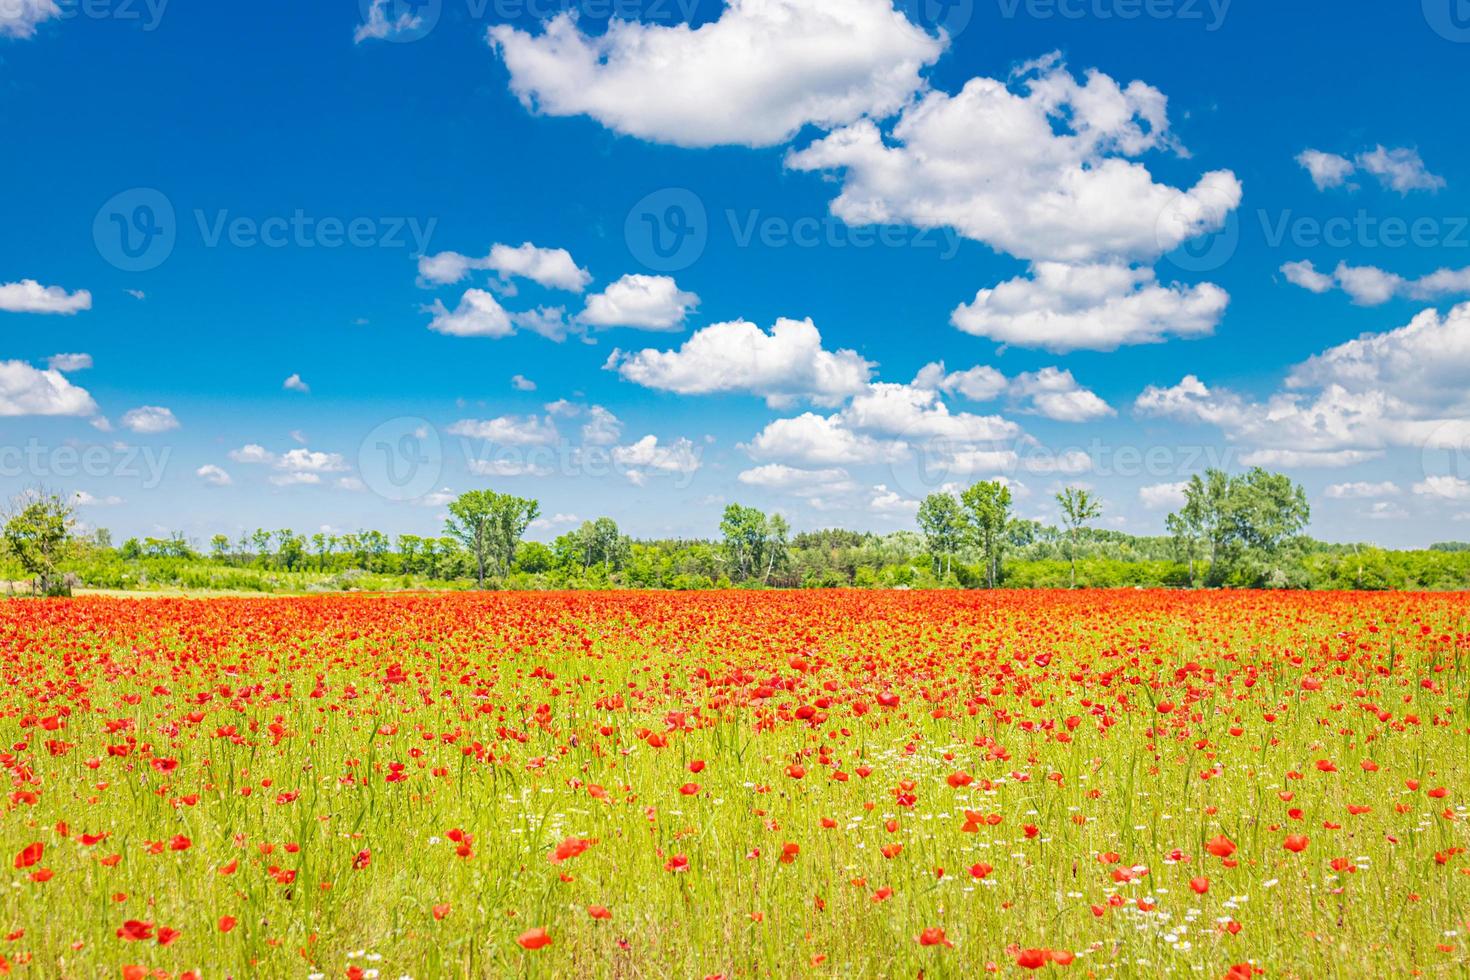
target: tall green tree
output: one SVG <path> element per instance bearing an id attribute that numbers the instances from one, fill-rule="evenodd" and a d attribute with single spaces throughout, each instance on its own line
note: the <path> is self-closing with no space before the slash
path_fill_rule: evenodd
<path id="1" fill-rule="evenodd" d="M 778 569 L 784 568 L 789 560 L 789 524 L 778 514 L 769 516 L 755 508 L 731 503 L 725 510 L 720 527 L 723 538 L 724 555 L 736 581 L 750 581 L 758 579 L 765 584 Z"/>
<path id="2" fill-rule="evenodd" d="M 961 548 L 964 538 L 964 515 L 958 500 L 951 493 L 933 493 L 925 497 L 918 510 L 917 521 L 929 551 L 934 559 L 937 574 L 947 577 L 950 573 L 952 556 Z"/>
<path id="3" fill-rule="evenodd" d="M 1222 585 L 1243 569 L 1251 577 L 1251 565 L 1257 566 L 1255 578 L 1264 577 L 1266 568 L 1276 563 L 1285 545 L 1300 535 L 1310 519 L 1310 509 L 1304 489 L 1282 474 L 1274 474 L 1258 467 L 1236 477 L 1214 468 L 1194 477 L 1185 485 L 1185 504 L 1165 521 L 1179 548 L 1189 556 L 1191 583 L 1194 579 L 1194 556 L 1200 542 L 1204 543 L 1208 564 L 1206 583 Z"/>
<path id="4" fill-rule="evenodd" d="M 465 492 L 449 505 L 450 516 L 445 523 L 445 533 L 463 546 L 470 554 L 475 564 L 477 585 L 483 589 L 487 572 L 508 573 L 515 559 L 516 548 L 529 525 L 539 514 L 539 504 L 535 501 L 487 490 Z"/>
<path id="5" fill-rule="evenodd" d="M 4 524 L 3 537 L 7 550 L 32 579 L 34 593 L 45 596 L 65 596 L 71 593 L 59 566 L 71 547 L 75 525 L 74 513 L 69 503 L 59 494 L 38 490 L 26 493 L 15 500 Z"/>
<path id="6" fill-rule="evenodd" d="M 1000 579 L 1002 556 L 1012 503 L 1012 494 L 1008 486 L 998 481 L 987 481 L 974 484 L 962 493 L 961 500 L 965 514 L 967 535 L 982 555 L 985 563 L 987 586 L 994 589 Z"/>
<path id="7" fill-rule="evenodd" d="M 1078 534 L 1084 526 L 1101 516 L 1102 510 L 1100 500 L 1088 490 L 1074 487 L 1065 487 L 1056 497 L 1067 532 L 1070 567 L 1070 586 L 1076 588 L 1076 555 Z"/>

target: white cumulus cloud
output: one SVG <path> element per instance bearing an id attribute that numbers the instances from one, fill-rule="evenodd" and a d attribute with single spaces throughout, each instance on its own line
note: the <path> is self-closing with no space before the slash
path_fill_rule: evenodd
<path id="1" fill-rule="evenodd" d="M 602 292 L 589 296 L 585 308 L 577 317 L 579 322 L 596 327 L 629 327 L 658 331 L 678 330 L 691 309 L 699 303 L 699 296 L 679 289 L 674 279 L 667 276 L 629 274 L 611 284 Z"/>
<path id="2" fill-rule="evenodd" d="M 649 388 L 687 394 L 745 392 L 761 396 L 773 407 L 789 406 L 803 398 L 821 406 L 834 406 L 866 386 L 874 366 L 852 350 L 829 351 L 823 348 L 820 333 L 812 321 L 781 318 L 767 334 L 759 326 L 743 320 L 715 324 L 695 332 L 679 349 L 666 351 L 647 349 L 636 352 L 614 351 L 604 366 L 619 373 L 623 378 Z"/>
<path id="3" fill-rule="evenodd" d="M 868 116 L 883 118 L 900 109 L 924 84 L 919 72 L 937 59 L 947 45 L 945 38 L 932 36 L 895 10 L 891 0 L 728 0 L 719 18 L 696 27 L 612 19 L 602 35 L 584 34 L 573 15 L 564 12 L 548 22 L 538 36 L 503 24 L 490 28 L 489 39 L 510 72 L 510 88 L 528 109 L 555 116 L 588 115 L 615 132 L 690 147 L 728 144 L 767 146 L 783 143 L 809 123 L 829 129 Z"/>
<path id="4" fill-rule="evenodd" d="M 80 290 L 70 293 L 60 286 L 43 286 L 33 279 L 25 279 L 18 282 L 0 284 L 0 312 L 72 315 L 80 311 L 89 310 L 92 304 L 90 291 Z M 0 27 L 4 24 L 4 15 L 0 12 Z M 0 11 L 5 7 L 5 3 L 0 3 Z"/>

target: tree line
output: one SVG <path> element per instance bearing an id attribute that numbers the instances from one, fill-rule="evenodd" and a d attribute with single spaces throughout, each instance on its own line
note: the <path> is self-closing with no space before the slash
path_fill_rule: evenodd
<path id="1" fill-rule="evenodd" d="M 65 594 L 72 585 L 118 588 L 157 586 L 272 590 L 433 587 L 569 588 L 856 587 L 963 588 L 1113 586 L 1328 588 L 1470 587 L 1470 546 L 1444 544 L 1429 552 L 1389 552 L 1365 546 L 1324 544 L 1303 535 L 1311 514 L 1304 490 L 1285 476 L 1254 468 L 1240 475 L 1211 470 L 1187 481 L 1181 507 L 1166 518 L 1166 535 L 1143 536 L 1097 527 L 1105 515 L 1102 502 L 1089 488 L 1065 487 L 1056 496 L 1059 527 L 1017 517 L 1011 488 L 1002 480 L 978 482 L 960 491 L 931 493 L 917 507 L 916 530 L 881 534 L 832 529 L 793 534 L 784 516 L 737 503 L 725 507 L 716 539 L 634 540 L 608 516 L 584 522 L 547 543 L 524 539 L 540 512 L 538 501 L 485 489 L 466 492 L 450 503 L 440 535 L 389 534 L 369 529 L 340 533 L 258 529 L 233 538 L 217 533 L 202 548 L 183 536 L 130 538 L 115 546 L 105 530 L 78 536 L 73 510 L 63 494 L 31 493 L 16 503 L 4 526 L 4 561 L 43 594 Z"/>

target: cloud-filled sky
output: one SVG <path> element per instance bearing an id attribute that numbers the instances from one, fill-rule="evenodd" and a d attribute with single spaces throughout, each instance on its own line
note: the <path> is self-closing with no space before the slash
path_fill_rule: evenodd
<path id="1" fill-rule="evenodd" d="M 253 527 L 433 532 L 452 494 L 484 485 L 541 499 L 541 538 L 605 513 L 639 536 L 710 535 L 730 500 L 785 512 L 796 527 L 907 528 L 924 493 L 997 477 L 1011 483 L 1022 515 L 1054 521 L 1056 488 L 1086 484 L 1103 496 L 1106 527 L 1157 534 L 1188 476 L 1208 466 L 1281 469 L 1308 487 L 1316 536 L 1407 546 L 1470 536 L 1470 137 L 1457 119 L 1470 34 L 1444 2 L 1237 4 L 1217 0 L 375 0 L 250 5 L 24 0 L 0 5 L 0 171 L 6 232 L 0 243 L 0 491 L 41 483 L 77 493 L 85 521 L 125 534 L 234 534 Z"/>

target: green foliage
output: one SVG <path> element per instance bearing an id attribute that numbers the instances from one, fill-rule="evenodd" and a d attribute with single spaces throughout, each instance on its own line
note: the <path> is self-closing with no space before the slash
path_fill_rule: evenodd
<path id="1" fill-rule="evenodd" d="M 1012 497 L 1009 487 L 997 481 L 976 483 L 961 494 L 969 539 L 982 554 L 985 564 L 985 574 L 988 587 L 995 588 L 1001 577 L 1001 561 L 1006 542 L 1005 533 L 1010 520 Z"/>
<path id="2" fill-rule="evenodd" d="M 487 490 L 465 492 L 449 505 L 450 516 L 445 523 L 445 531 L 468 551 L 475 561 L 477 584 L 483 588 L 488 571 L 504 576 L 511 571 L 518 545 L 528 526 L 539 515 L 539 504 L 535 501 Z"/>
<path id="3" fill-rule="evenodd" d="M 1310 512 L 1305 491 L 1284 475 L 1270 473 L 1258 467 L 1239 477 L 1214 469 L 1193 477 L 1185 487 L 1185 505 L 1165 522 L 1177 543 L 1180 554 L 1190 564 L 1190 581 L 1195 582 L 1194 568 L 1202 550 L 1208 561 L 1205 580 L 1210 585 L 1241 585 L 1284 586 L 1289 584 L 1287 553 L 1308 523 Z"/>
<path id="4" fill-rule="evenodd" d="M 64 596 L 70 594 L 70 588 L 60 568 L 71 545 L 75 520 L 71 506 L 57 494 L 34 490 L 16 499 L 3 527 L 3 538 L 7 553 L 32 580 L 34 594 L 46 596 Z"/>
<path id="5" fill-rule="evenodd" d="M 769 516 L 755 508 L 732 504 L 726 508 L 720 527 L 723 538 L 725 556 L 734 582 L 742 583 L 757 581 L 763 584 L 769 583 L 774 573 L 785 568 L 789 561 L 789 528 L 785 519 L 778 514 Z"/>

